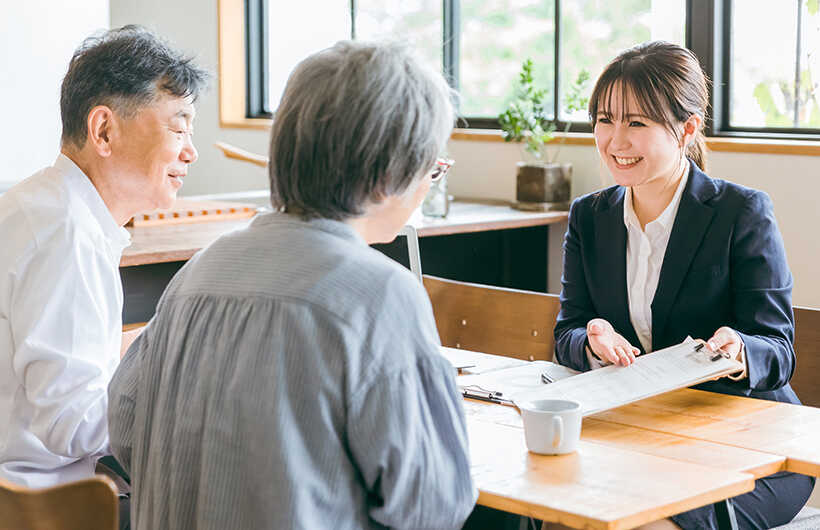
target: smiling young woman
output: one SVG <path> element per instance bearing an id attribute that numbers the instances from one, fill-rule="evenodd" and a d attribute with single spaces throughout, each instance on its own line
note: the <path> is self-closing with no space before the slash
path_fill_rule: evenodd
<path id="1" fill-rule="evenodd" d="M 590 101 L 589 112 L 598 153 L 618 185 L 577 199 L 572 205 L 566 239 L 560 311 L 555 330 L 557 360 L 563 364 L 582 371 L 613 363 L 628 365 L 638 356 L 678 343 L 690 336 L 705 340 L 707 350 L 723 352 L 741 361 L 746 369 L 729 377 L 699 385 L 702 390 L 794 403 L 799 402 L 789 383 L 795 364 L 791 302 L 792 279 L 770 199 L 766 194 L 706 175 L 705 143 L 702 130 L 707 108 L 707 81 L 694 54 L 682 47 L 663 42 L 650 42 L 625 51 L 608 65 L 596 83 Z M 779 474 L 759 480 L 754 491 L 734 499 L 739 528 L 767 528 L 787 523 L 802 508 L 813 487 L 814 479 L 794 474 Z M 710 506 L 686 512 L 660 524 L 670 528 L 717 528 L 715 509 Z"/>

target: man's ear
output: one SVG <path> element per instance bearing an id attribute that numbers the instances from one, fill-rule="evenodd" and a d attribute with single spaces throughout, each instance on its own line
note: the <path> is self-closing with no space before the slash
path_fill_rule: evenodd
<path id="1" fill-rule="evenodd" d="M 87 117 L 87 142 L 99 156 L 104 157 L 110 156 L 112 151 L 111 144 L 112 136 L 116 134 L 118 125 L 113 112 L 110 107 L 103 105 L 98 105 L 91 109 Z"/>
<path id="2" fill-rule="evenodd" d="M 681 141 L 683 146 L 688 146 L 696 136 L 702 125 L 703 120 L 702 117 L 696 114 L 692 114 L 684 123 L 684 133 Z"/>

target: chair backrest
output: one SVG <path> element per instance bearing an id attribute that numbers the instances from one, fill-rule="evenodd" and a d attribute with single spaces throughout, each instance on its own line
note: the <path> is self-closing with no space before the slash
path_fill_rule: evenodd
<path id="1" fill-rule="evenodd" d="M 795 325 L 795 338 L 794 345 L 797 361 L 796 367 L 791 382 L 792 386 L 803 404 L 820 408 L 820 309 L 815 309 L 803 307 L 794 307 Z"/>
<path id="2" fill-rule="evenodd" d="M 116 487 L 111 479 L 99 475 L 92 478 L 44 489 L 29 489 L 0 481 L 0 530 L 116 530 L 118 526 L 118 500 Z"/>
<path id="3" fill-rule="evenodd" d="M 556 295 L 486 286 L 443 279 L 425 275 L 422 280 L 431 300 L 442 345 L 529 360 L 552 360 L 554 355 L 554 344 L 553 331 L 560 304 Z"/>

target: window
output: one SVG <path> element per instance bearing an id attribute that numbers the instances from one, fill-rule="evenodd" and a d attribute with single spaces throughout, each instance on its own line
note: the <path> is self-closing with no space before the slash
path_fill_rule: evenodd
<path id="1" fill-rule="evenodd" d="M 817 0 L 781 0 L 776 9 L 772 9 L 772 2 L 764 0 L 733 0 L 730 7 L 731 21 L 729 29 L 730 69 L 727 86 L 729 90 L 726 126 L 726 131 L 767 132 L 820 132 L 820 106 L 818 102 L 818 82 L 820 78 L 820 17 Z"/>
<path id="2" fill-rule="evenodd" d="M 423 59 L 440 69 L 442 64 L 442 0 L 302 0 L 271 10 L 269 0 L 247 0 L 248 54 L 248 117 L 270 117 L 277 106 L 291 70 L 303 58 L 340 40 L 349 39 L 376 40 L 394 38 L 407 40 L 420 54 Z"/>
<path id="3" fill-rule="evenodd" d="M 460 113 L 469 128 L 497 128 L 497 115 L 504 110 L 513 96 L 514 85 L 523 60 L 531 57 L 536 65 L 536 81 L 549 90 L 552 113 L 578 131 L 590 130 L 584 111 L 566 116 L 561 98 L 582 68 L 588 70 L 593 80 L 616 52 L 644 41 L 662 39 L 686 45 L 695 52 L 713 83 L 711 116 L 707 129 L 708 135 L 779 138 L 820 139 L 820 103 L 817 92 L 820 75 L 820 0 L 653 0 L 359 0 L 303 0 L 297 3 L 275 4 L 269 0 L 244 0 L 246 23 L 247 83 L 246 118 L 271 117 L 289 72 L 301 58 L 342 38 L 372 39 L 397 38 L 409 41 L 426 61 L 441 69 L 461 95 Z"/>

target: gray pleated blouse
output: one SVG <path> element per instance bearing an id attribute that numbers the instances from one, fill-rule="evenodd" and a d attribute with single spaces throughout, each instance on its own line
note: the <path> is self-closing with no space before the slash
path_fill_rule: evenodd
<path id="1" fill-rule="evenodd" d="M 109 426 L 112 451 L 132 476 L 132 526 L 137 529 L 249 529 L 273 528 L 340 529 L 392 527 L 407 528 L 459 528 L 473 507 L 477 495 L 471 481 L 464 415 L 452 368 L 438 352 L 439 341 L 429 301 L 422 287 L 409 272 L 369 247 L 347 224 L 325 220 L 306 222 L 281 213 L 258 216 L 248 228 L 228 234 L 190 260 L 169 285 L 150 324 L 126 354 L 109 387 Z"/>

